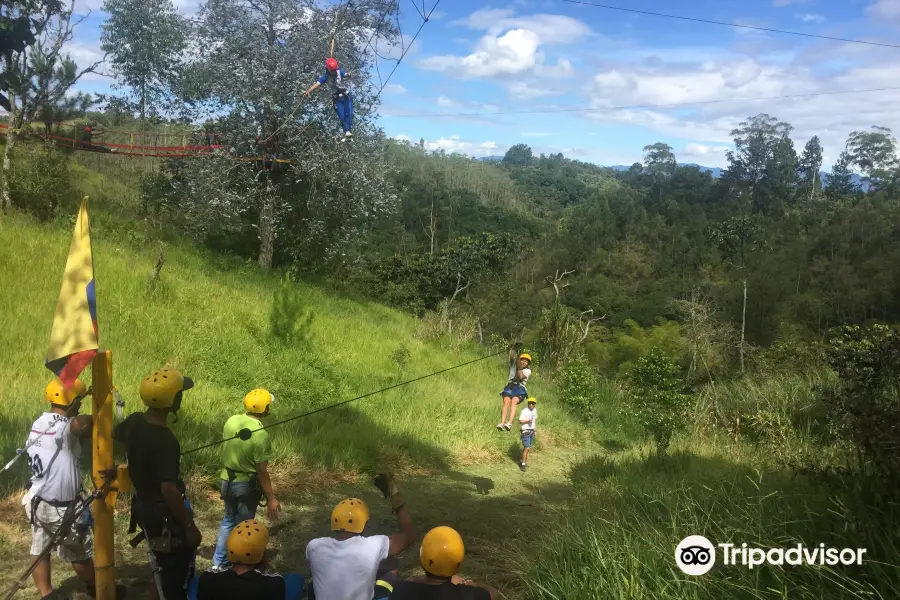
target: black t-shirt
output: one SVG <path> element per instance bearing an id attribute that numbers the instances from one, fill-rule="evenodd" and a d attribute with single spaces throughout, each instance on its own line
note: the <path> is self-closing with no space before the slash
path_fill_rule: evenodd
<path id="1" fill-rule="evenodd" d="M 113 433 L 114 439 L 123 443 L 126 448 L 130 475 L 135 492 L 142 505 L 149 506 L 165 503 L 159 486 L 162 482 L 173 481 L 181 485 L 180 478 L 180 444 L 169 428 L 147 422 L 143 413 L 134 413 L 117 426 Z"/>
<path id="2" fill-rule="evenodd" d="M 256 571 L 250 571 L 240 575 L 230 569 L 221 573 L 205 572 L 199 578 L 197 593 L 197 600 L 285 600 L 285 579 L 279 574 L 267 574 Z"/>
<path id="3" fill-rule="evenodd" d="M 472 586 L 454 584 L 448 581 L 439 585 L 432 585 L 418 582 L 404 581 L 395 586 L 390 600 L 490 600 L 490 593 L 485 589 Z"/>

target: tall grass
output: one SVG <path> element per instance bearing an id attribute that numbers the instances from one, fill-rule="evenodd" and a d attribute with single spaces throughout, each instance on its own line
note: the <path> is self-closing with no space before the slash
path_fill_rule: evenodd
<path id="1" fill-rule="evenodd" d="M 101 346 L 113 350 L 113 378 L 127 404 L 127 412 L 143 409 L 137 391 L 141 378 L 162 365 L 171 365 L 194 377 L 197 387 L 188 393 L 174 430 L 184 450 L 219 439 L 226 417 L 241 411 L 243 396 L 254 387 L 267 387 L 276 395 L 272 421 L 365 393 L 485 355 L 487 351 L 469 343 L 458 352 L 415 337 L 416 319 L 379 305 L 334 297 L 313 286 L 296 283 L 305 313 L 315 317 L 304 321 L 303 339 L 291 342 L 271 335 L 271 311 L 280 276 L 259 274 L 254 264 L 211 257 L 182 244 L 169 244 L 159 283 L 149 292 L 148 279 L 158 252 L 155 245 L 120 237 L 117 229 L 102 225 L 113 220 L 100 218 L 93 239 Z M 272 429 L 277 464 L 348 472 L 384 467 L 414 470 L 448 467 L 463 461 L 504 459 L 510 444 L 494 435 L 506 371 L 505 357 L 497 357 Z M 8 457 L 22 444 L 31 421 L 43 411 L 42 390 L 50 376 L 43 363 L 71 235 L 70 223 L 39 227 L 25 216 L 2 217 L 0 324 L 7 356 L 0 366 L 0 456 Z M 548 410 L 544 414 L 545 428 L 554 430 L 556 440 L 576 439 L 582 429 L 562 411 Z M 186 470 L 215 477 L 219 449 L 213 448 L 185 457 Z M 0 482 L 7 489 L 24 481 L 24 469 Z M 536 394 L 548 389 L 539 377 L 532 383 Z M 395 357 L 407 350 L 401 374 Z"/>
<path id="2" fill-rule="evenodd" d="M 826 372 L 778 379 L 762 376 L 720 385 L 715 397 L 710 389 L 699 394 L 696 429 L 682 436 L 670 457 L 646 456 L 647 444 L 627 449 L 621 444 L 611 452 L 576 463 L 569 476 L 577 494 L 572 506 L 534 541 L 533 551 L 519 561 L 523 599 L 612 599 L 827 598 L 843 599 L 894 598 L 900 581 L 897 553 L 900 548 L 900 510 L 895 506 L 873 510 L 853 477 L 838 485 L 800 474 L 792 467 L 839 465 L 842 455 L 815 432 L 819 418 L 814 389 L 834 382 Z M 674 558 L 676 544 L 689 535 L 702 535 L 714 542 L 765 548 L 812 547 L 867 548 L 863 564 L 850 566 L 725 566 L 719 549 L 715 568 L 705 576 L 691 577 L 680 572 Z M 715 422 L 715 414 L 741 414 L 754 434 L 735 439 L 727 429 L 727 420 Z M 724 405 L 718 413 L 713 406 L 716 399 Z M 711 423 L 701 417 L 712 414 Z"/>

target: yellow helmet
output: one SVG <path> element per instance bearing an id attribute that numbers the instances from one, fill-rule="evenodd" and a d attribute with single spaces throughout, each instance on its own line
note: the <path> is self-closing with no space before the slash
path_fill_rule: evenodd
<path id="1" fill-rule="evenodd" d="M 525 359 L 529 361 L 530 362 L 534 361 L 533 360 L 531 355 L 527 353 L 523 353 L 519 358 L 521 361 L 521 359 Z"/>
<path id="2" fill-rule="evenodd" d="M 463 540 L 458 532 L 452 528 L 445 526 L 440 526 L 430 530 L 423 539 L 420 550 L 420 563 L 423 569 L 429 574 L 441 577 L 451 577 L 457 573 L 463 561 L 465 553 Z"/>
<path id="3" fill-rule="evenodd" d="M 168 408 L 173 405 L 175 397 L 179 391 L 193 388 L 193 381 L 188 377 L 183 376 L 177 369 L 163 368 L 153 372 L 140 383 L 140 396 L 145 405 L 151 408 Z"/>
<path id="4" fill-rule="evenodd" d="M 269 539 L 269 532 L 265 525 L 253 518 L 242 522 L 235 527 L 229 536 L 226 544 L 228 561 L 232 563 L 239 563 L 249 565 L 256 565 L 262 561 Z"/>
<path id="5" fill-rule="evenodd" d="M 274 400 L 274 395 L 267 390 L 262 388 L 257 388 L 248 393 L 243 400 L 244 406 L 247 412 L 257 414 L 265 413 L 266 409 Z"/>
<path id="6" fill-rule="evenodd" d="M 47 402 L 62 406 L 67 406 L 71 405 L 75 398 L 85 393 L 86 387 L 82 381 L 76 379 L 71 389 L 66 390 L 62 381 L 58 378 L 55 378 L 49 382 L 45 389 L 45 398 Z"/>
<path id="7" fill-rule="evenodd" d="M 332 531 L 344 531 L 358 534 L 362 533 L 366 525 L 370 518 L 370 512 L 368 507 L 363 500 L 356 498 L 347 498 L 334 507 L 332 514 L 332 521 L 331 525 Z"/>
<path id="8" fill-rule="evenodd" d="M 536 398 L 532 397 L 531 397 L 527 399 L 527 403 L 532 403 L 536 404 Z"/>

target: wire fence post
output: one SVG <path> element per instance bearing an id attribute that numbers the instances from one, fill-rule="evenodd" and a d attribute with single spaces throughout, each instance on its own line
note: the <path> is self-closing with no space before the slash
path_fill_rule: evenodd
<path id="1" fill-rule="evenodd" d="M 114 469 L 113 456 L 112 424 L 113 418 L 112 377 L 112 359 L 110 350 L 100 350 L 93 360 L 92 373 L 93 401 L 92 405 L 93 425 L 92 438 L 93 472 L 94 486 L 99 489 L 104 486 L 108 478 L 105 474 Z M 116 595 L 115 582 L 115 571 L 114 508 L 117 494 L 110 492 L 93 502 L 91 507 L 94 523 L 95 596 L 97 600 L 115 600 Z"/>

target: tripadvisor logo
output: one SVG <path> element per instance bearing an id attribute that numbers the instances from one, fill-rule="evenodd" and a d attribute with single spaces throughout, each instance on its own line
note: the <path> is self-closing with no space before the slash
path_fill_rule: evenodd
<path id="1" fill-rule="evenodd" d="M 739 546 L 729 543 L 721 543 L 715 546 L 706 537 L 694 535 L 685 538 L 675 548 L 676 565 L 686 574 L 696 576 L 708 573 L 716 563 L 716 546 L 720 549 L 723 566 L 742 566 L 751 569 L 765 564 L 778 566 L 789 565 L 796 566 L 805 565 L 834 566 L 838 564 L 847 565 L 862 565 L 863 555 L 868 551 L 863 548 L 831 548 L 821 544 L 811 547 L 798 544 L 789 548 L 774 548 L 768 549 L 749 547 L 745 542 Z"/>

